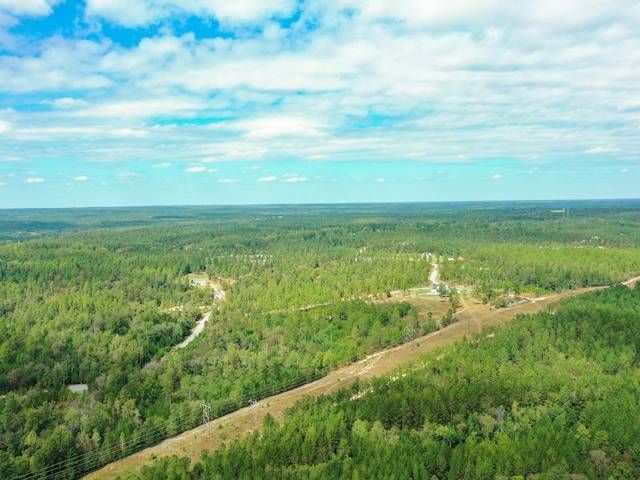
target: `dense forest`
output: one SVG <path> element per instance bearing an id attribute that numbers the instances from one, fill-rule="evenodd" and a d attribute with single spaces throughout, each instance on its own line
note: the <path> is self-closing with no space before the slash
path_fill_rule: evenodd
<path id="1" fill-rule="evenodd" d="M 441 309 L 422 313 L 410 304 L 383 301 L 395 291 L 428 286 L 432 263 L 439 263 L 444 281 L 470 287 L 474 296 L 487 301 L 509 292 L 538 294 L 593 285 L 612 285 L 640 273 L 640 203 L 628 202 L 571 203 L 570 216 L 563 205 L 538 204 L 382 205 L 350 206 L 105 209 L 0 212 L 0 478 L 73 478 L 200 423 L 200 402 L 210 403 L 216 416 L 307 381 L 379 349 L 405 341 L 411 335 L 430 332 L 450 320 Z M 174 349 L 205 311 L 213 312 L 203 333 L 185 349 Z M 226 292 L 222 302 L 212 288 L 192 286 L 189 274 L 203 274 Z M 88 390 L 79 396 L 66 388 L 71 384 L 87 384 Z M 393 427 L 380 419 L 386 431 Z"/>
<path id="2" fill-rule="evenodd" d="M 260 431 L 204 456 L 191 467 L 189 458 L 163 458 L 141 469 L 138 480 L 173 479 L 254 479 L 319 478 L 452 479 L 631 479 L 640 478 L 640 361 L 637 353 L 640 346 L 640 290 L 619 286 L 564 300 L 549 311 L 520 318 L 506 327 L 489 335 L 486 331 L 452 347 L 433 353 L 389 376 L 355 384 L 330 396 L 303 399 L 288 411 L 282 426 L 268 415 Z"/>

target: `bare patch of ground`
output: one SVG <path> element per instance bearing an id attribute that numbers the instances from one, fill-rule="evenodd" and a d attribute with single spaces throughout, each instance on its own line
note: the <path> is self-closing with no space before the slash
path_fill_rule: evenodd
<path id="1" fill-rule="evenodd" d="M 179 457 L 188 456 L 195 462 L 204 450 L 214 451 L 223 444 L 243 436 L 262 425 L 263 418 L 268 412 L 280 422 L 284 416 L 284 411 L 304 396 L 316 396 L 329 393 L 351 385 L 356 378 L 367 379 L 385 374 L 399 366 L 437 348 L 449 345 L 488 327 L 503 325 L 519 314 L 537 313 L 551 303 L 565 297 L 577 295 L 593 289 L 586 288 L 532 299 L 528 302 L 516 305 L 509 308 L 496 309 L 472 300 L 461 297 L 462 308 L 456 314 L 456 322 L 443 329 L 399 346 L 375 353 L 362 360 L 330 373 L 321 379 L 286 392 L 264 399 L 252 407 L 247 407 L 212 421 L 207 425 L 190 430 L 105 467 L 84 478 L 91 479 L 112 479 L 118 476 L 124 478 L 139 471 L 142 465 L 151 463 L 152 458 L 175 455 Z M 434 318 L 439 318 L 441 312 L 448 308 L 448 302 L 438 297 L 424 298 L 406 293 L 393 296 L 392 301 L 409 301 L 420 309 L 422 315 L 432 312 Z"/>
<path id="2" fill-rule="evenodd" d="M 634 277 L 622 283 L 625 285 L 629 287 L 630 288 L 635 288 L 636 283 L 639 281 L 640 281 L 640 277 Z"/>
<path id="3" fill-rule="evenodd" d="M 204 286 L 208 285 L 212 287 L 216 291 L 222 292 L 223 290 L 221 283 L 218 281 L 210 279 L 207 274 L 199 273 L 193 273 L 185 275 L 189 281 L 192 286 Z"/>

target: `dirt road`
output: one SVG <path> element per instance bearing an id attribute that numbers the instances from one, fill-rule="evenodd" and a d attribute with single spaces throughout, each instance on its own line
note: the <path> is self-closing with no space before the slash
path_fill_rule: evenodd
<path id="1" fill-rule="evenodd" d="M 184 348 L 192 342 L 195 338 L 201 334 L 204 328 L 205 323 L 209 321 L 211 314 L 211 310 L 202 316 L 202 317 L 196 324 L 190 335 L 187 338 L 173 348 Z"/>
<path id="2" fill-rule="evenodd" d="M 280 421 L 283 417 L 285 409 L 294 405 L 296 401 L 304 396 L 326 394 L 348 386 L 357 378 L 366 379 L 384 374 L 403 364 L 439 347 L 449 345 L 485 328 L 504 324 L 519 314 L 534 313 L 541 310 L 547 305 L 564 297 L 576 295 L 594 289 L 590 288 L 552 295 L 505 309 L 493 309 L 488 305 L 482 305 L 468 300 L 464 302 L 464 308 L 456 315 L 460 320 L 441 330 L 399 346 L 370 355 L 365 359 L 337 370 L 318 380 L 281 394 L 266 398 L 253 407 L 247 407 L 212 421 L 208 427 L 199 427 L 130 456 L 122 460 L 108 465 L 86 477 L 90 479 L 112 479 L 118 476 L 124 477 L 137 472 L 142 465 L 150 462 L 152 456 L 157 457 L 176 455 L 180 457 L 187 456 L 196 461 L 204 449 L 212 451 L 220 447 L 221 443 L 227 443 L 250 432 L 256 425 L 261 425 L 265 414 L 269 413 Z"/>

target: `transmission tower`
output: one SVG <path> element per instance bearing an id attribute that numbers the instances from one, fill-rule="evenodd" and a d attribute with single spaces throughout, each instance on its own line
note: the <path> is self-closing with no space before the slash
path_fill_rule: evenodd
<path id="1" fill-rule="evenodd" d="M 210 427 L 210 422 L 212 407 L 211 405 L 203 401 L 200 405 L 202 409 L 202 411 L 203 425 L 207 425 L 207 435 L 210 436 L 211 434 L 210 430 L 211 426 Z"/>
<path id="2" fill-rule="evenodd" d="M 253 421 L 253 426 L 254 430 L 257 430 L 258 426 L 257 427 L 258 419 L 258 401 L 253 399 L 252 398 L 249 402 L 250 407 L 251 406 Z"/>

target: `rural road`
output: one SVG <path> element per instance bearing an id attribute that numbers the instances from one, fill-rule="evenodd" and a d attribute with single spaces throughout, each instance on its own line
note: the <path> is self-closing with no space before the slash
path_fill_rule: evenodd
<path id="1" fill-rule="evenodd" d="M 439 265 L 435 263 L 431 264 L 434 268 L 429 278 L 430 282 L 432 283 L 434 288 L 437 288 L 438 283 L 437 281 L 437 277 L 439 273 Z"/>
<path id="2" fill-rule="evenodd" d="M 195 327 L 192 332 L 187 338 L 173 348 L 184 348 L 192 342 L 197 336 L 201 334 L 204 328 L 206 322 L 208 322 L 211 316 L 212 312 L 210 311 L 203 315 L 201 319 L 196 323 Z"/>
<path id="3" fill-rule="evenodd" d="M 199 321 L 197 321 L 195 326 L 191 333 L 187 338 L 173 348 L 184 348 L 190 344 L 195 338 L 201 334 L 203 330 L 205 325 L 209 320 L 213 311 L 210 311 L 205 313 Z M 223 290 L 219 289 L 214 285 L 210 284 L 214 291 L 215 298 L 222 301 L 226 298 L 226 294 Z"/>

